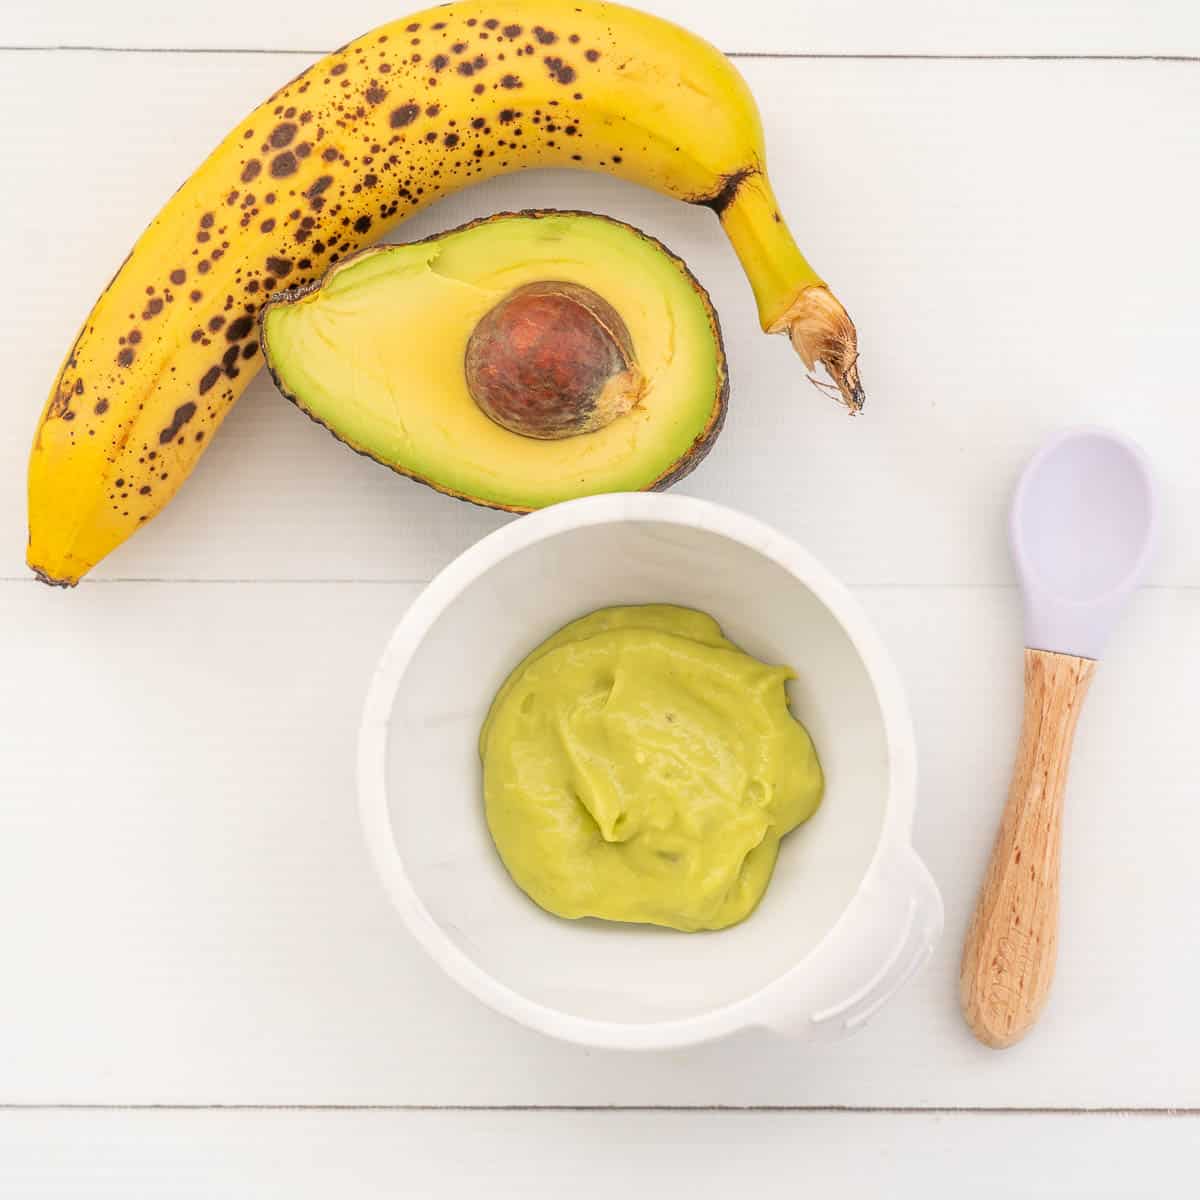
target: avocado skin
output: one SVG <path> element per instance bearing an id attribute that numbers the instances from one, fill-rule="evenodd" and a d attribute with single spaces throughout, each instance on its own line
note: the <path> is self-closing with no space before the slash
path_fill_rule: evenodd
<path id="1" fill-rule="evenodd" d="M 689 475 L 709 453 L 724 425 L 728 406 L 729 386 L 728 364 L 719 317 L 706 290 L 684 261 L 659 240 L 630 224 L 605 215 L 582 210 L 527 209 L 500 212 L 406 243 L 413 245 L 436 241 L 494 222 L 515 217 L 534 219 L 553 217 L 597 218 L 621 227 L 654 245 L 658 251 L 677 265 L 701 300 L 710 322 L 716 347 L 719 388 L 708 423 L 694 440 L 690 448 L 659 476 L 640 490 L 645 491 L 665 491 Z M 364 447 L 342 436 L 332 426 L 305 407 L 286 387 L 276 369 L 265 335 L 265 317 L 272 308 L 293 303 L 323 287 L 330 274 L 366 257 L 387 251 L 393 243 L 381 243 L 347 257 L 330 268 L 322 278 L 311 283 L 275 293 L 262 308 L 258 316 L 258 336 L 265 363 L 275 386 L 281 395 L 343 445 L 398 474 L 452 498 L 481 507 L 522 515 L 536 510 L 533 506 L 510 505 L 470 495 L 380 458 Z"/>

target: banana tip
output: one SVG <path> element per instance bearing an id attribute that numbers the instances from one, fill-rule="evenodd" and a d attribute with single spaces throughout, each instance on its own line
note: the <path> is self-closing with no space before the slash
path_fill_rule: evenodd
<path id="1" fill-rule="evenodd" d="M 58 578 L 32 562 L 27 563 L 35 576 L 40 582 L 49 586 L 66 589 L 76 587 L 79 578 Z"/>

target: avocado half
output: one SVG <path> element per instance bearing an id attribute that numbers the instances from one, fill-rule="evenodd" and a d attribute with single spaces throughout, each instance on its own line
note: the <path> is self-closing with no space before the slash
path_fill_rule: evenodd
<path id="1" fill-rule="evenodd" d="M 334 265 L 319 283 L 275 295 L 260 316 L 260 338 L 268 367 L 279 391 L 346 445 L 392 469 L 452 496 L 493 508 L 523 513 L 571 498 L 606 492 L 664 489 L 685 476 L 702 460 L 722 428 L 728 396 L 727 366 L 719 323 L 708 295 L 683 262 L 658 241 L 628 224 L 585 212 L 531 211 L 496 214 L 419 242 L 374 247 Z M 546 441 L 512 432 L 491 420 L 471 398 L 464 363 L 469 338 L 481 319 L 516 288 L 546 280 L 574 283 L 595 292 L 621 314 L 645 385 L 636 405 L 599 430 Z"/>

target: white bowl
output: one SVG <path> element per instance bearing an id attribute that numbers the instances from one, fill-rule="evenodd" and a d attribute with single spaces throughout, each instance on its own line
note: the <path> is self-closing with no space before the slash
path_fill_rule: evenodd
<path id="1" fill-rule="evenodd" d="M 915 747 L 906 700 L 887 653 L 851 594 L 806 552 L 761 522 L 696 499 L 655 494 L 617 494 L 562 504 L 513 522 L 466 551 L 427 587 L 396 628 L 369 688 L 359 741 L 360 808 L 369 849 L 391 897 L 410 930 L 444 970 L 483 1002 L 532 1028 L 567 1040 L 601 1047 L 662 1048 L 699 1043 L 751 1026 L 768 1026 L 815 1040 L 860 1027 L 926 961 L 943 924 L 940 895 L 909 841 L 915 797 Z M 521 656 L 572 618 L 605 606 L 655 602 L 693 607 L 713 615 L 733 641 L 763 660 L 793 665 L 800 677 L 789 686 L 792 708 L 812 734 L 828 780 L 819 813 L 784 840 L 773 880 L 759 908 L 746 922 L 725 931 L 690 935 L 651 927 L 557 919 L 538 908 L 511 882 L 490 840 L 483 813 L 476 737 L 493 695 Z"/>

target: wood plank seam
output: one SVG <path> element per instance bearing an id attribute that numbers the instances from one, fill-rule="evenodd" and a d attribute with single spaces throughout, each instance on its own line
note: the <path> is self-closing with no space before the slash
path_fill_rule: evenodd
<path id="1" fill-rule="evenodd" d="M 469 1104 L 452 1105 L 320 1104 L 261 1104 L 239 1103 L 217 1104 L 156 1104 L 50 1103 L 10 1104 L 0 1103 L 0 1112 L 151 1112 L 174 1113 L 207 1112 L 332 1112 L 471 1113 L 579 1112 L 592 1113 L 738 1113 L 881 1114 L 903 1116 L 952 1115 L 1097 1117 L 1102 1116 L 1144 1116 L 1187 1119 L 1200 1117 L 1199 1108 L 1127 1107 L 906 1106 L 838 1105 L 816 1106 L 794 1105 L 576 1105 L 554 1104 L 539 1105 Z"/>
<path id="2" fill-rule="evenodd" d="M 730 59 L 745 59 L 831 61 L 847 60 L 851 61 L 1048 62 L 1123 62 L 1200 63 L 1200 55 L 1126 54 L 958 53 L 918 53 L 832 52 L 724 51 Z M 159 46 L 152 47 L 118 46 L 99 44 L 59 44 L 22 44 L 0 45 L 0 52 L 80 52 L 114 54 L 263 55 L 284 55 L 310 57 L 327 55 L 330 48 L 211 47 Z"/>

